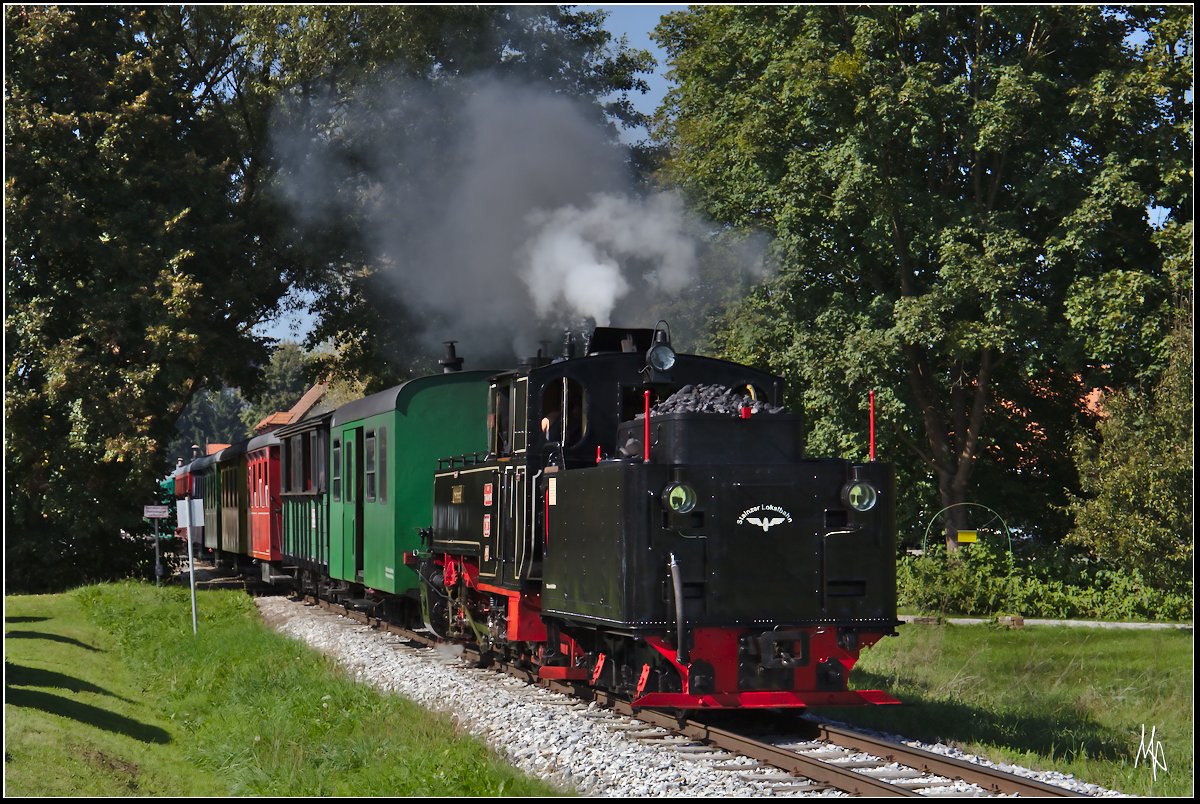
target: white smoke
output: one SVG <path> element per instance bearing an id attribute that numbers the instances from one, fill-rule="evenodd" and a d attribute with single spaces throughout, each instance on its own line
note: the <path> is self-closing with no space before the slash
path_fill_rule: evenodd
<path id="1" fill-rule="evenodd" d="M 676 195 L 638 193 L 626 162 L 595 106 L 541 88 L 494 79 L 474 79 L 443 88 L 392 82 L 365 89 L 349 102 L 324 106 L 341 110 L 341 118 L 324 130 L 356 134 L 351 151 L 327 147 L 315 127 L 281 120 L 275 131 L 276 155 L 291 166 L 283 189 L 299 220 L 316 223 L 330 215 L 357 216 L 379 288 L 424 318 L 430 343 L 455 338 L 467 355 L 526 356 L 543 334 L 590 321 L 605 326 L 618 316 L 622 325 L 647 326 L 656 318 L 656 307 L 696 281 L 698 247 L 711 229 L 689 215 Z"/>
<path id="2" fill-rule="evenodd" d="M 588 207 L 565 206 L 555 210 L 533 212 L 528 219 L 536 230 L 526 244 L 527 265 L 520 271 L 540 317 L 562 309 L 588 317 L 601 325 L 608 325 L 615 306 L 632 288 L 625 274 L 632 271 L 631 265 L 648 263 L 654 268 L 641 277 L 643 286 L 655 294 L 675 294 L 695 280 L 697 260 L 695 235 L 679 200 L 675 195 L 656 194 L 640 199 L 622 195 L 600 194 L 593 196 Z"/>

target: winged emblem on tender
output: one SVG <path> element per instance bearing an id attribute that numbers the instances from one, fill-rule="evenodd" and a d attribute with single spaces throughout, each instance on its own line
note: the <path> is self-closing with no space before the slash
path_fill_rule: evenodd
<path id="1" fill-rule="evenodd" d="M 751 524 L 762 528 L 766 533 L 773 526 L 784 523 L 786 519 L 772 517 L 768 518 L 752 517 L 747 517 L 746 521 Z"/>

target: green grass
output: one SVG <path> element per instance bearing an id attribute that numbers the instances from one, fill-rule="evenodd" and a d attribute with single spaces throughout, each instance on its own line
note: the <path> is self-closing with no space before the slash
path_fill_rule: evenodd
<path id="1" fill-rule="evenodd" d="M 142 681 L 122 659 L 115 637 L 91 622 L 75 595 L 6 597 L 5 648 L 5 792 L 19 796 L 111 796 L 132 795 L 161 796 L 184 792 L 196 795 L 218 795 L 227 792 L 220 780 L 190 764 L 179 749 L 182 733 L 163 714 L 157 700 L 141 694 Z"/>
<path id="2" fill-rule="evenodd" d="M 1177 630 L 1143 631 L 1036 626 L 1011 631 L 991 626 L 905 625 L 898 638 L 889 638 L 865 651 L 851 678 L 855 688 L 882 688 L 904 701 L 904 705 L 858 709 L 821 709 L 816 714 L 928 741 L 941 740 L 993 759 L 1074 774 L 1077 778 L 1134 795 L 1191 796 L 1194 787 L 1193 714 L 1193 634 Z M 1134 767 L 1144 725 L 1147 736 L 1153 728 L 1164 749 L 1167 771 L 1154 774 L 1144 761 Z"/>
<path id="3" fill-rule="evenodd" d="M 130 583 L 83 588 L 64 595 L 6 597 L 6 788 L 13 795 L 111 796 L 136 795 L 442 796 L 553 795 L 558 791 L 511 768 L 476 739 L 458 733 L 452 720 L 349 680 L 328 659 L 267 629 L 258 621 L 252 600 L 240 592 L 209 592 L 200 596 L 200 636 L 191 634 L 190 607 L 185 589 Z"/>

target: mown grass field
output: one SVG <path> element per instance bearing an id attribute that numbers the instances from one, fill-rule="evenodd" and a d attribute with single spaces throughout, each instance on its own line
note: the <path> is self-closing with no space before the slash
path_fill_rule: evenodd
<path id="1" fill-rule="evenodd" d="M 187 590 L 132 583 L 83 588 L 63 595 L 6 597 L 5 793 L 17 796 L 424 796 L 525 796 L 558 794 L 554 789 L 511 768 L 477 740 L 458 734 L 453 720 L 347 680 L 330 660 L 262 626 L 251 599 L 240 592 L 210 592 L 200 595 L 200 636 L 192 637 Z"/>
<path id="2" fill-rule="evenodd" d="M 1191 796 L 1194 788 L 1193 634 L 1186 630 L 1142 631 L 1040 626 L 1012 630 L 986 625 L 904 625 L 900 636 L 886 639 L 866 651 L 851 677 L 854 687 L 884 689 L 904 701 L 904 705 L 857 709 L 825 709 L 813 713 L 922 740 L 948 742 L 996 761 L 1015 762 L 1031 768 L 1056 770 L 1132 795 Z M 1156 771 L 1144 759 L 1136 763 L 1144 727 L 1147 738 L 1153 729 L 1167 767 Z"/>

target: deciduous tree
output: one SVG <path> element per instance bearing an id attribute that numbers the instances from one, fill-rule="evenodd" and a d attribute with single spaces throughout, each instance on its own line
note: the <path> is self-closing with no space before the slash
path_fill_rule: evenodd
<path id="1" fill-rule="evenodd" d="M 153 500 L 163 449 L 175 418 L 198 387 L 223 379 L 241 383 L 266 355 L 248 328 L 270 310 L 280 292 L 280 276 L 268 267 L 239 207 L 243 202 L 238 139 L 226 121 L 206 108 L 205 88 L 217 81 L 213 65 L 195 61 L 185 31 L 163 10 L 142 8 L 6 6 L 5 126 L 6 130 L 6 551 L 11 588 L 36 588 L 106 576 L 129 569 L 126 534 L 141 529 L 141 503 Z"/>
<path id="2" fill-rule="evenodd" d="M 315 235 L 294 227 L 273 190 L 279 167 L 268 140 L 273 114 L 345 96 L 357 81 L 385 67 L 427 82 L 490 65 L 543 77 L 560 90 L 593 98 L 636 85 L 639 55 L 608 47 L 601 14 L 544 7 L 526 11 L 504 8 L 432 7 L 5 6 L 6 258 L 6 551 L 9 588 L 49 588 L 128 572 L 137 543 L 120 535 L 141 530 L 141 504 L 152 501 L 174 422 L 194 394 L 203 388 L 240 387 L 253 397 L 258 367 L 267 364 L 267 345 L 252 329 L 274 313 L 290 288 L 332 300 L 316 338 L 331 337 L 341 353 L 362 356 L 359 367 L 373 366 L 374 323 L 396 320 L 364 308 L 353 279 L 365 268 L 342 226 Z M 598 117 L 628 118 L 634 112 L 620 99 L 595 106 Z M 385 366 L 376 375 L 387 379 L 398 374 Z"/>
<path id="3" fill-rule="evenodd" d="M 1172 340 L 1171 356 L 1158 384 L 1148 390 L 1124 389 L 1104 400 L 1105 416 L 1099 427 L 1099 440 L 1080 434 L 1075 444 L 1080 470 L 1082 493 L 1071 499 L 1077 526 L 1068 539 L 1114 567 L 1137 570 L 1154 588 L 1183 593 L 1193 585 L 1194 551 L 1194 394 L 1193 323 L 1189 321 L 1179 327 Z"/>
<path id="4" fill-rule="evenodd" d="M 710 7 L 669 14 L 656 33 L 671 59 L 676 85 L 659 114 L 658 134 L 672 149 L 665 176 L 685 187 L 703 209 L 721 223 L 773 232 L 778 273 L 731 312 L 723 342 L 727 353 L 787 373 L 813 426 L 808 443 L 818 450 L 862 455 L 863 401 L 870 387 L 880 388 L 881 438 L 889 456 L 907 453 L 902 488 L 911 490 L 931 475 L 939 493 L 905 512 L 925 523 L 936 510 L 974 499 L 998 508 L 1029 532 L 1064 533 L 1068 523 L 1055 513 L 1064 487 L 1075 487 L 1069 435 L 1089 422 L 1081 398 L 1093 382 L 1127 383 L 1167 355 L 1165 345 L 1181 283 L 1165 266 L 1148 209 L 1171 225 L 1191 220 L 1191 9 L 1108 10 L 1095 7 Z M 947 513 L 947 537 L 963 522 L 958 506 Z"/>

